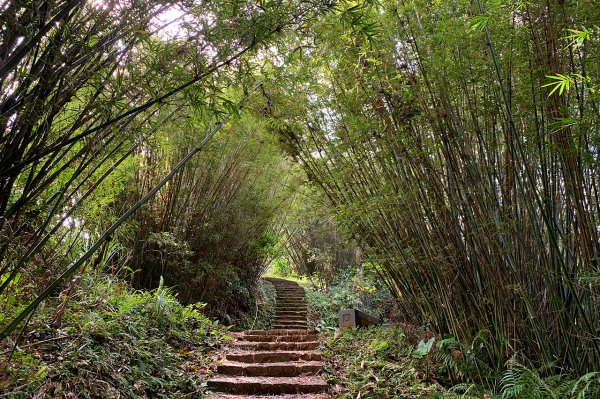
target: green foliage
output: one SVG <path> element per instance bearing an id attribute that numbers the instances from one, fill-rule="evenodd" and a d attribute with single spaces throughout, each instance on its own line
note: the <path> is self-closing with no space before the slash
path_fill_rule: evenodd
<path id="1" fill-rule="evenodd" d="M 551 82 L 543 85 L 542 87 L 553 87 L 548 96 L 551 96 L 554 92 L 558 90 L 558 94 L 561 95 L 565 92 L 568 92 L 574 83 L 574 79 L 572 76 L 568 76 L 558 73 L 555 75 L 546 75 L 546 78 L 551 80 Z"/>
<path id="2" fill-rule="evenodd" d="M 292 276 L 293 272 L 289 265 L 289 261 L 285 258 L 281 258 L 274 259 L 269 266 L 269 272 L 274 276 L 287 278 Z"/>
<path id="3" fill-rule="evenodd" d="M 207 303 L 206 312 L 219 318 L 226 324 L 238 324 L 241 329 L 248 317 L 254 317 L 259 290 L 258 286 L 259 278 L 269 261 L 279 255 L 280 247 L 276 226 L 288 206 L 288 198 L 300 182 L 273 138 L 265 132 L 264 123 L 254 116 L 245 113 L 222 129 L 222 135 L 214 138 L 201 156 L 190 161 L 189 168 L 184 171 L 155 198 L 151 201 L 148 207 L 136 215 L 137 232 L 124 241 L 132 249 L 133 267 L 138 270 L 133 281 L 138 288 L 153 289 L 159 286 L 162 275 L 167 286 L 171 287 L 183 303 L 203 302 Z M 187 148 L 194 145 L 192 138 L 210 122 L 193 117 L 183 123 L 176 121 L 155 132 L 157 142 L 147 149 L 138 167 L 137 184 L 151 186 L 176 164 Z M 237 90 L 231 89 L 220 94 L 232 98 L 238 97 Z M 132 204 L 137 199 L 133 197 L 128 199 Z"/>
<path id="4" fill-rule="evenodd" d="M 434 345 L 435 338 L 413 330 L 407 324 L 404 331 L 398 327 L 373 327 L 358 329 L 347 329 L 329 338 L 324 345 L 323 353 L 327 360 L 326 375 L 339 398 L 383 398 L 396 397 L 400 398 L 511 399 L 592 399 L 600 395 L 600 373 L 593 372 L 576 379 L 560 374 L 547 377 L 541 377 L 541 370 L 530 369 L 514 361 L 508 362 L 497 390 L 491 391 L 472 381 L 478 379 L 473 354 L 452 338 L 441 339 Z M 453 377 L 448 378 L 448 369 L 454 369 Z"/>
<path id="5" fill-rule="evenodd" d="M 24 341 L 19 343 L 8 368 L 8 380 L 0 382 L 3 392 L 10 392 L 6 398 L 21 398 L 37 396 L 62 397 L 76 396 L 81 398 L 148 397 L 181 398 L 204 391 L 203 375 L 199 372 L 206 369 L 211 350 L 229 339 L 223 327 L 205 317 L 202 313 L 203 304 L 182 306 L 164 285 L 153 292 L 131 291 L 124 282 L 107 275 L 88 273 L 81 278 L 68 297 L 55 298 L 35 314 L 28 326 Z M 59 302 L 67 306 L 61 311 L 52 309 Z M 8 346 L 1 346 L 3 360 L 6 360 Z M 64 312 L 60 319 L 56 316 Z"/>
<path id="6" fill-rule="evenodd" d="M 569 41 L 569 46 L 576 47 L 580 47 L 584 45 L 586 41 L 590 41 L 592 37 L 593 32 L 585 27 L 580 30 L 574 29 L 567 29 L 571 34 L 562 38 Z M 595 30 L 598 30 L 597 26 Z"/>
<path id="7" fill-rule="evenodd" d="M 600 373 L 596 372 L 589 373 L 575 380 L 569 379 L 569 376 L 563 375 L 555 375 L 543 378 L 538 370 L 528 368 L 515 361 L 511 361 L 501 380 L 502 388 L 502 399 L 590 399 L 600 397 Z"/>
<path id="8" fill-rule="evenodd" d="M 186 304 L 195 302 L 203 284 L 212 283 L 203 266 L 210 263 L 215 270 L 233 265 L 238 282 L 237 291 L 246 291 L 246 305 L 251 304 L 267 247 L 253 248 L 251 242 L 272 227 L 271 217 L 283 201 L 287 185 L 285 159 L 275 150 L 276 141 L 265 136 L 260 124 L 245 117 L 234 104 L 255 84 L 248 74 L 255 53 L 288 28 L 299 27 L 332 7 L 326 3 L 305 9 L 299 4 L 286 2 L 208 1 L 183 2 L 161 1 L 116 1 L 107 6 L 90 2 L 63 3 L 53 0 L 42 0 L 34 3 L 2 5 L 0 32 L 2 40 L 0 75 L 0 276 L 6 284 L 0 285 L 0 295 L 14 276 L 22 272 L 29 277 L 19 281 L 27 288 L 19 300 L 25 305 L 57 279 L 81 255 L 108 226 L 154 187 L 226 114 L 244 120 L 235 126 L 227 126 L 224 138 L 205 151 L 205 160 L 190 163 L 159 193 L 157 199 L 111 237 L 113 248 L 104 247 L 93 267 L 104 267 L 117 274 L 128 264 L 138 288 L 156 289 L 161 275 Z M 214 311 L 212 297 L 208 297 L 207 311 Z M 181 260 L 183 273 L 173 272 Z M 3 320 L 2 328 L 12 320 Z"/>
<path id="9" fill-rule="evenodd" d="M 437 382 L 436 367 L 433 356 L 429 352 L 434 346 L 430 346 L 418 359 L 412 355 L 419 336 L 412 333 L 408 336 L 398 327 L 370 327 L 359 329 L 346 329 L 336 337 L 331 337 L 324 345 L 323 354 L 328 360 L 325 374 L 336 393 L 337 398 L 428 398 L 481 398 L 479 389 L 471 395 L 462 396 L 449 392 Z M 433 343 L 433 337 L 427 341 Z M 418 342 L 424 342 L 423 338 Z"/>
<path id="10" fill-rule="evenodd" d="M 477 15 L 470 20 L 471 28 L 473 30 L 480 31 L 484 31 L 487 27 L 489 22 L 490 16 L 488 15 Z"/>
<path id="11" fill-rule="evenodd" d="M 311 30 L 289 38 L 296 48 L 285 67 L 261 70 L 266 77 L 264 107 L 273 120 L 269 127 L 279 136 L 290 156 L 303 167 L 310 183 L 324 191 L 336 225 L 364 249 L 377 266 L 378 277 L 388 284 L 404 317 L 464 344 L 477 341 L 471 350 L 492 370 L 489 384 L 493 387 L 507 360 L 514 355 L 537 366 L 547 364 L 577 374 L 597 371 L 600 360 L 600 345 L 596 339 L 599 319 L 598 289 L 578 283 L 597 269 L 599 211 L 595 193 L 599 184 L 597 148 L 600 100 L 595 79 L 599 75 L 600 55 L 596 28 L 600 13 L 590 2 L 497 1 L 479 2 L 459 1 L 383 1 L 368 5 L 359 1 L 311 26 Z M 353 24 L 366 26 L 375 21 L 378 34 L 370 40 Z M 327 263 L 327 250 L 315 255 L 319 263 Z M 314 301 L 324 308 L 332 299 L 325 297 Z M 330 311 L 352 301 L 341 300 Z"/>
<path id="12" fill-rule="evenodd" d="M 423 340 L 419 341 L 419 342 L 416 349 L 415 349 L 410 352 L 410 356 L 416 359 L 421 359 L 427 355 L 428 355 L 432 348 L 434 343 L 435 339 L 436 338 L 432 337 L 426 342 Z"/>
<path id="13" fill-rule="evenodd" d="M 385 307 L 392 302 L 391 296 L 386 288 L 380 286 L 373 280 L 361 274 L 352 275 L 347 273 L 337 277 L 339 282 L 334 285 L 319 287 L 306 287 L 306 297 L 308 306 L 309 322 L 319 331 L 333 331 L 338 325 L 338 312 L 343 309 L 356 308 L 379 318 L 389 317 L 389 309 Z"/>

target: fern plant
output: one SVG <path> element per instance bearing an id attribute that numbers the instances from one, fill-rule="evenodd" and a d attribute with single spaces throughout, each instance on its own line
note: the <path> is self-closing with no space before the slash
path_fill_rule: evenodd
<path id="1" fill-rule="evenodd" d="M 600 372 L 592 372 L 584 375 L 574 382 L 572 387 L 570 393 L 571 398 L 576 399 L 587 399 L 600 398 Z"/>
<path id="2" fill-rule="evenodd" d="M 600 372 L 594 372 L 588 373 L 576 380 L 568 379 L 568 376 L 562 375 L 555 375 L 545 378 L 541 377 L 538 370 L 531 369 L 513 360 L 509 362 L 509 367 L 505 372 L 501 381 L 502 389 L 502 399 L 594 399 L 600 397 Z"/>
<path id="3" fill-rule="evenodd" d="M 441 363 L 442 369 L 448 373 L 450 378 L 453 383 L 468 382 L 473 382 L 475 356 L 471 350 L 463 345 L 453 337 L 448 337 L 441 340 L 437 343 L 437 350 L 435 354 L 436 359 Z"/>

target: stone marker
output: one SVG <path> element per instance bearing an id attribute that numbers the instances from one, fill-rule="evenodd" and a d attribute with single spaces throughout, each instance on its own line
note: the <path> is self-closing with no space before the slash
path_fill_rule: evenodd
<path id="1" fill-rule="evenodd" d="M 345 309 L 338 312 L 339 320 L 339 325 L 340 329 L 351 327 L 363 327 L 371 325 L 381 325 L 382 321 L 376 318 L 358 310 L 354 309 Z"/>

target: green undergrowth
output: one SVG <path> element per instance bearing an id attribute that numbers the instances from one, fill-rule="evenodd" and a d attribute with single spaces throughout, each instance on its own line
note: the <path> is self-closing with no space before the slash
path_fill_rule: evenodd
<path id="1" fill-rule="evenodd" d="M 335 335 L 330 335 L 323 345 L 322 352 L 327 361 L 325 369 L 326 378 L 332 386 L 337 398 L 450 398 L 459 397 L 447 391 L 437 380 L 436 366 L 429 354 L 431 349 L 410 341 L 399 327 L 383 328 L 378 326 L 360 329 L 347 329 Z M 420 341 L 426 344 L 430 339 Z"/>
<path id="2" fill-rule="evenodd" d="M 162 286 L 152 291 L 134 291 L 124 282 L 114 277 L 102 274 L 87 273 L 57 297 L 51 299 L 39 308 L 30 322 L 11 357 L 12 341 L 0 343 L 0 398 L 168 398 L 200 397 L 205 388 L 204 380 L 216 349 L 229 339 L 226 328 L 202 314 L 203 304 L 182 306 L 169 289 Z M 11 309 L 0 309 L 6 314 Z"/>
<path id="3" fill-rule="evenodd" d="M 328 334 L 321 346 L 322 353 L 326 361 L 324 375 L 334 392 L 333 398 L 384 398 L 427 399 L 432 398 L 463 399 L 600 399 L 600 372 L 593 372 L 577 378 L 564 374 L 541 377 L 545 371 L 526 367 L 513 360 L 508 361 L 506 370 L 500 375 L 491 375 L 479 364 L 470 351 L 451 338 L 441 339 L 430 333 L 406 325 L 385 327 L 374 326 L 360 329 L 351 328 L 334 334 Z M 487 383 L 474 382 L 483 377 Z"/>
<path id="4" fill-rule="evenodd" d="M 316 287 L 307 287 L 306 294 L 308 315 L 310 326 L 318 331 L 334 331 L 338 325 L 338 312 L 343 309 L 353 308 L 358 309 L 382 320 L 387 321 L 392 310 L 393 302 L 388 290 L 378 285 L 375 280 L 359 275 L 346 275 L 341 277 L 338 283 L 330 286 Z"/>

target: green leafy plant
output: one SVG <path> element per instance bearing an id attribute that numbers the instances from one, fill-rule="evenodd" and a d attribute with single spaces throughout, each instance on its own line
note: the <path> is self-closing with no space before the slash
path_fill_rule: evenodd
<path id="1" fill-rule="evenodd" d="M 417 359 L 421 359 L 428 355 L 431 350 L 432 350 L 435 339 L 436 338 L 432 337 L 426 342 L 423 340 L 419 341 L 418 345 L 417 346 L 415 350 L 410 351 L 410 356 L 413 358 Z"/>
<path id="2" fill-rule="evenodd" d="M 558 91 L 558 94 L 561 95 L 565 92 L 569 91 L 571 87 L 575 82 L 574 77 L 558 73 L 554 75 L 546 75 L 546 78 L 552 81 L 548 83 L 541 86 L 544 87 L 553 87 L 548 96 L 551 96 L 554 92 Z"/>
<path id="3" fill-rule="evenodd" d="M 574 29 L 567 29 L 571 34 L 562 38 L 569 41 L 569 46 L 575 47 L 579 47 L 583 45 L 586 41 L 590 41 L 593 33 L 592 31 L 584 27 L 580 30 Z"/>

